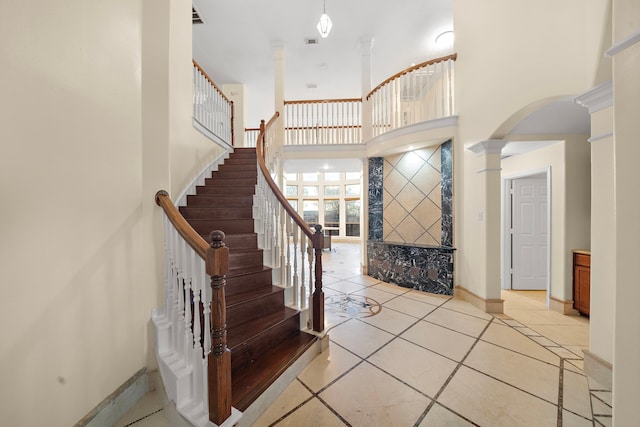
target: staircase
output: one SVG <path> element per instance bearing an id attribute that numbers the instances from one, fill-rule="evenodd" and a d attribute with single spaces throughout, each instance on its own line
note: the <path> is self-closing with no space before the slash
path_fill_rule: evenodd
<path id="1" fill-rule="evenodd" d="M 226 282 L 227 342 L 231 353 L 232 375 L 232 406 L 243 412 L 301 355 L 315 342 L 316 337 L 301 331 L 299 312 L 284 305 L 284 289 L 273 285 L 271 268 L 263 265 L 263 251 L 259 248 L 254 226 L 252 205 L 258 171 L 255 148 L 236 148 L 234 153 L 206 180 L 204 186 L 197 186 L 196 195 L 187 196 L 187 206 L 180 208 L 180 212 L 193 228 L 209 242 L 209 233 L 213 230 L 222 230 L 226 236 L 224 242 L 229 248 L 229 263 L 230 269 Z"/>

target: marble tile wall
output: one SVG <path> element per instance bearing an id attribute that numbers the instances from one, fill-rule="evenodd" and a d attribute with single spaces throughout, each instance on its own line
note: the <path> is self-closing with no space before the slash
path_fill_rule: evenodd
<path id="1" fill-rule="evenodd" d="M 383 205 L 384 209 L 383 222 L 383 241 L 428 245 L 440 245 L 442 232 L 441 219 L 442 215 L 441 174 L 441 147 L 435 146 L 389 156 L 384 158 L 383 183 Z"/>
<path id="2" fill-rule="evenodd" d="M 369 178 L 368 201 L 368 219 L 369 231 L 368 240 L 379 241 L 383 240 L 383 168 L 384 158 L 381 157 L 369 158 Z"/>

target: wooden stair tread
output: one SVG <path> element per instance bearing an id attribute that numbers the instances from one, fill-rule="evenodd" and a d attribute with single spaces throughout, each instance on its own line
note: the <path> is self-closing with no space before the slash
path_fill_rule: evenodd
<path id="1" fill-rule="evenodd" d="M 285 306 L 281 309 L 270 314 L 256 319 L 252 319 L 228 330 L 228 346 L 233 353 L 234 348 L 246 342 L 259 335 L 266 330 L 275 327 L 279 324 L 298 314 L 298 311 Z"/>
<path id="2" fill-rule="evenodd" d="M 284 289 L 276 286 L 271 285 L 271 287 L 266 287 L 261 289 L 242 292 L 231 295 L 226 298 L 226 306 L 228 309 L 237 305 L 245 303 L 252 300 L 257 300 L 262 298 L 273 294 L 278 293 L 284 292 Z"/>
<path id="3" fill-rule="evenodd" d="M 233 406 L 241 411 L 245 411 L 258 396 L 259 396 L 309 348 L 316 342 L 317 337 L 299 330 L 299 333 L 289 338 L 275 348 L 263 357 L 253 363 L 234 376 L 232 380 L 232 398 Z"/>

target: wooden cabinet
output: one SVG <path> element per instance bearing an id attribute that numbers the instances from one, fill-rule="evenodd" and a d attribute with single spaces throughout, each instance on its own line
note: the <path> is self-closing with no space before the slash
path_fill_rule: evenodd
<path id="1" fill-rule="evenodd" d="M 579 311 L 581 315 L 589 316 L 590 310 L 590 253 L 587 251 L 575 251 L 573 254 L 573 274 L 574 308 Z"/>

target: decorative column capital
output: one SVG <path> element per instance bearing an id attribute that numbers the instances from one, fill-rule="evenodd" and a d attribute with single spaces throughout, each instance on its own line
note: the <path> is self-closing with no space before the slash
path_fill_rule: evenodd
<path id="1" fill-rule="evenodd" d="M 501 152 L 504 147 L 509 141 L 501 139 L 488 139 L 490 140 L 481 141 L 466 148 L 476 154 L 478 157 L 483 155 L 492 154 L 501 154 Z"/>
<path id="2" fill-rule="evenodd" d="M 589 113 L 592 114 L 613 105 L 613 81 L 609 81 L 592 88 L 585 92 L 573 98 L 573 102 L 588 109 Z"/>

